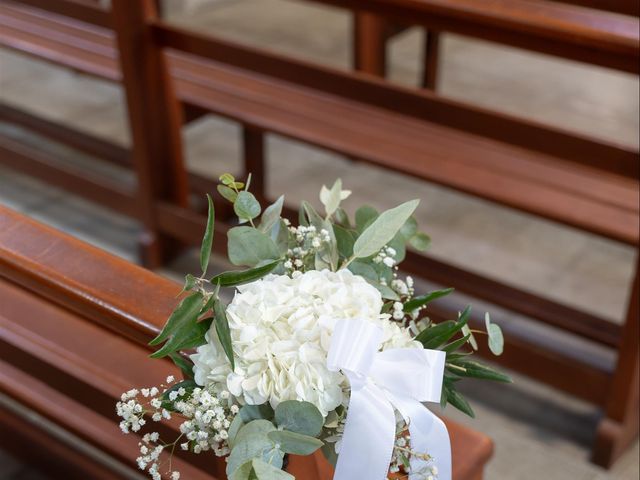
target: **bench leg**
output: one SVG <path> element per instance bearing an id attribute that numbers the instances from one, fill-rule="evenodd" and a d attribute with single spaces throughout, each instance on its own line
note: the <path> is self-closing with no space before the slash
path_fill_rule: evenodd
<path id="1" fill-rule="evenodd" d="M 259 201 L 263 202 L 266 198 L 266 176 L 264 144 L 264 132 L 255 128 L 243 126 L 243 155 L 244 179 L 251 173 L 252 177 L 250 189 Z"/>
<path id="2" fill-rule="evenodd" d="M 354 20 L 353 31 L 353 68 L 358 71 L 382 77 L 386 76 L 386 45 L 388 26 L 386 20 L 382 17 L 371 13 L 359 11 L 355 11 L 353 19 Z"/>
<path id="3" fill-rule="evenodd" d="M 132 2 L 125 0 L 112 0 L 112 19 L 116 35 L 133 143 L 133 160 L 137 183 L 137 207 L 144 227 L 140 242 L 143 264 L 149 268 L 156 268 L 177 253 L 178 243 L 163 233 L 157 211 L 158 204 L 165 202 L 184 207 L 188 206 L 188 191 L 187 174 L 184 166 L 181 133 L 183 121 L 181 107 L 175 94 L 165 57 L 160 47 L 149 38 L 148 22 L 157 17 L 155 0 L 143 0 Z"/>
<path id="4" fill-rule="evenodd" d="M 427 29 L 425 33 L 424 60 L 423 87 L 432 90 L 437 90 L 438 75 L 440 32 Z"/>
<path id="5" fill-rule="evenodd" d="M 637 436 L 639 429 L 639 419 L 638 415 L 639 403 L 639 348 L 638 344 L 639 330 L 639 294 L 640 286 L 638 276 L 638 268 L 636 265 L 636 274 L 632 289 L 627 315 L 618 352 L 618 359 L 615 372 L 613 376 L 603 418 L 598 425 L 595 442 L 592 452 L 592 461 L 608 469 Z"/>

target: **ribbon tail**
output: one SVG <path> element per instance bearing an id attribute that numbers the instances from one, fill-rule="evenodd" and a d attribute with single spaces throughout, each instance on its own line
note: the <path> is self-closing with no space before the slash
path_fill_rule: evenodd
<path id="1" fill-rule="evenodd" d="M 388 475 L 388 470 L 392 455 L 396 426 L 394 410 L 384 394 L 379 388 L 369 383 L 356 390 L 352 390 L 348 410 L 346 422 L 335 472 L 333 480 L 352 480 L 356 479 L 379 480 L 385 480 Z"/>
<path id="2" fill-rule="evenodd" d="M 409 421 L 409 432 L 411 436 L 411 449 L 417 452 L 429 454 L 433 459 L 429 464 L 437 467 L 437 480 L 451 480 L 452 476 L 451 449 L 449 434 L 444 422 L 421 403 L 413 399 L 406 397 L 392 396 L 391 400 L 402 416 Z M 411 471 L 415 473 L 409 475 L 409 480 L 415 480 L 425 478 L 420 473 L 423 469 L 428 468 L 429 463 L 414 457 L 411 461 Z"/>

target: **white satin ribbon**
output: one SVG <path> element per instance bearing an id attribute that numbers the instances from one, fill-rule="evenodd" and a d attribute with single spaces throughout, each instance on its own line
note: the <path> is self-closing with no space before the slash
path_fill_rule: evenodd
<path id="1" fill-rule="evenodd" d="M 451 480 L 451 452 L 449 436 L 445 424 L 420 402 L 440 402 L 445 357 L 445 352 L 425 349 L 390 349 L 379 353 L 383 333 L 380 327 L 362 318 L 338 321 L 333 333 L 327 361 L 328 368 L 333 371 L 342 370 L 349 380 L 351 387 L 351 394 L 346 422 L 335 472 L 334 480 L 351 480 L 355 479 L 378 480 L 386 479 L 393 451 L 396 427 L 394 408 L 398 410 L 409 426 L 412 450 L 430 455 L 438 469 L 438 480 Z M 425 461 L 413 457 L 410 470 L 417 473 L 426 465 Z M 410 474 L 410 480 L 425 478 L 416 474 Z"/>

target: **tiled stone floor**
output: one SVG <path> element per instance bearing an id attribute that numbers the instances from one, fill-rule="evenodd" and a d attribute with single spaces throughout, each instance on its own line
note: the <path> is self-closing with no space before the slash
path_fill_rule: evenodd
<path id="1" fill-rule="evenodd" d="M 623 314 L 635 254 L 630 248 L 430 185 L 272 136 L 268 139 L 270 192 L 284 192 L 293 204 L 304 198 L 338 176 L 355 192 L 351 205 L 367 202 L 383 209 L 413 196 L 423 199 L 418 218 L 432 237 L 434 255 L 619 321 Z M 448 96 L 587 133 L 627 145 L 638 145 L 638 80 L 631 76 L 453 36 L 444 36 L 442 92 Z M 487 479 L 638 479 L 638 444 L 608 473 L 588 463 L 588 451 L 599 412 L 588 405 L 518 376 L 515 386 L 467 385 L 467 392 L 477 411 L 477 419 L 472 421 L 448 411 L 450 415 L 490 435 L 496 442 L 496 454 L 487 471 Z M 339 10 L 285 0 L 170 0 L 166 8 L 172 20 L 195 28 L 215 30 L 219 34 L 344 68 L 349 64 L 348 42 L 349 18 Z M 79 127 L 126 145 L 129 141 L 121 93 L 119 88 L 0 50 L 0 100 Z M 136 258 L 136 223 L 58 190 L 0 168 L 0 202 L 135 262 Z M 190 168 L 213 177 L 226 170 L 238 170 L 238 126 L 229 121 L 208 117 L 189 126 L 185 133 Z M 391 79 L 406 84 L 416 84 L 421 33 L 413 28 L 392 42 Z M 81 156 L 52 145 L 66 161 L 85 165 L 128 182 L 132 179 L 110 166 L 90 164 Z M 193 255 L 187 255 L 161 273 L 178 278 L 195 267 Z M 0 479 L 32 478 L 27 465 L 18 465 L 12 474 L 0 466 Z M 42 141 L 4 124 L 2 130 L 30 141 Z M 13 464 L 0 456 L 1 466 Z M 517 321 L 507 314 L 502 321 Z"/>

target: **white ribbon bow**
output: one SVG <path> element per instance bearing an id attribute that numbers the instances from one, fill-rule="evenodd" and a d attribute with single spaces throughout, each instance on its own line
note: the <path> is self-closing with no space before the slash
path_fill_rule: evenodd
<path id="1" fill-rule="evenodd" d="M 394 406 L 408 423 L 412 450 L 430 455 L 438 469 L 438 480 L 451 480 L 451 452 L 449 436 L 445 425 L 439 418 L 425 407 L 421 402 L 439 402 L 440 398 L 446 352 L 433 350 L 404 348 L 378 352 L 383 334 L 381 327 L 363 319 L 350 319 L 337 322 L 332 338 L 327 361 L 328 368 L 333 371 L 342 370 L 349 380 L 351 387 L 351 394 L 346 422 L 335 472 L 334 480 L 351 480 L 355 479 L 386 480 L 393 452 L 396 430 Z M 412 458 L 410 480 L 425 478 L 417 474 L 428 464 L 424 460 Z"/>

